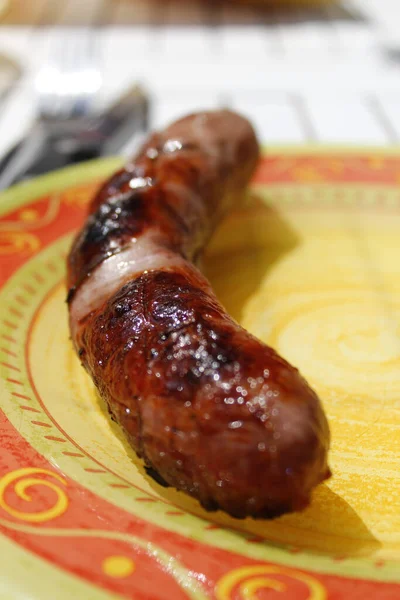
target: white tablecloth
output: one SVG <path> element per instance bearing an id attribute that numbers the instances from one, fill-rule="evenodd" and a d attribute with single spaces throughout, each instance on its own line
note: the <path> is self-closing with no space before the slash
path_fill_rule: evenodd
<path id="1" fill-rule="evenodd" d="M 159 24 L 124 25 L 124 11 L 128 8 L 127 0 L 118 0 L 110 23 L 96 30 L 101 42 L 105 94 L 111 97 L 134 80 L 141 81 L 151 93 L 153 101 L 152 126 L 159 126 L 178 115 L 191 110 L 229 105 L 249 115 L 257 127 L 261 138 L 270 143 L 298 143 L 315 142 L 364 145 L 383 145 L 397 143 L 400 138 L 400 0 L 357 0 L 343 2 L 341 7 L 326 7 L 307 13 L 299 10 L 281 15 L 276 12 L 258 19 L 254 9 L 249 9 L 247 23 L 235 23 L 231 13 L 218 14 L 218 20 L 210 21 L 201 14 L 200 4 L 196 5 L 195 25 L 175 25 L 177 15 L 184 5 L 165 1 Z M 26 130 L 35 115 L 35 97 L 32 81 L 40 66 L 46 61 L 52 46 L 52 40 L 68 22 L 65 16 L 50 26 L 37 21 L 35 26 L 0 24 L 0 50 L 16 58 L 24 68 L 24 78 L 1 107 L 0 116 L 0 154 Z"/>

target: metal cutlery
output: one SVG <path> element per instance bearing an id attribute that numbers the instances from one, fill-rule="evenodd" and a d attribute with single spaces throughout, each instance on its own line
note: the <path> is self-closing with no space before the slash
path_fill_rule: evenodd
<path id="1" fill-rule="evenodd" d="M 103 82 L 99 66 L 97 40 L 94 29 L 84 28 L 77 31 L 65 33 L 56 40 L 49 62 L 40 69 L 35 81 L 38 110 L 37 119 L 26 137 L 10 150 L 0 163 L 0 189 L 4 189 L 17 182 L 66 165 L 102 155 L 117 153 L 130 137 L 147 128 L 149 107 L 149 102 L 146 94 L 139 86 L 135 85 L 125 92 L 110 106 L 99 113 L 96 103 Z"/>

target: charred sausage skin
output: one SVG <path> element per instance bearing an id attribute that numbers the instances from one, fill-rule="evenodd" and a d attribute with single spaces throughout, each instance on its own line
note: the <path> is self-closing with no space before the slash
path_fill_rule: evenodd
<path id="1" fill-rule="evenodd" d="M 270 518 L 307 506 L 312 489 L 331 474 L 327 465 L 329 428 L 318 398 L 295 368 L 233 321 L 216 298 L 208 282 L 194 264 L 220 218 L 238 201 L 251 177 L 258 158 L 258 144 L 252 128 L 245 119 L 228 111 L 190 115 L 150 138 L 132 163 L 112 177 L 93 200 L 87 222 L 73 243 L 68 262 L 70 322 L 74 346 L 116 421 L 121 425 L 131 445 L 158 479 L 197 498 L 207 510 L 222 509 L 238 519 L 248 516 Z"/>

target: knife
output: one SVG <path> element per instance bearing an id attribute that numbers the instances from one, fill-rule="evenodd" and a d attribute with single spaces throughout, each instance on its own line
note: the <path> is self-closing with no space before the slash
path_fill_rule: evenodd
<path id="1" fill-rule="evenodd" d="M 63 131 L 57 126 L 53 132 L 39 123 L 35 123 L 27 136 L 15 144 L 0 161 L 0 189 L 5 189 L 11 185 L 68 165 L 99 157 L 118 154 L 131 139 L 147 131 L 149 124 L 150 101 L 148 95 L 140 85 L 134 85 L 127 90 L 112 104 L 102 113 L 89 121 L 86 127 L 73 133 Z"/>

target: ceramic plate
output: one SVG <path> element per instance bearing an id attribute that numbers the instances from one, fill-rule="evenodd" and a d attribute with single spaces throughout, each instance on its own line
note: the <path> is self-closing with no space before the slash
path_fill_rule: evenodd
<path id="1" fill-rule="evenodd" d="M 318 392 L 328 414 L 333 438 L 330 461 L 334 477 L 315 491 L 312 504 L 305 512 L 270 521 L 235 520 L 221 513 L 207 514 L 195 501 L 150 481 L 107 413 L 72 350 L 68 332 L 64 281 L 65 259 L 75 230 L 82 224 L 88 201 L 101 181 L 119 165 L 117 160 L 96 162 L 65 170 L 10 190 L 0 197 L 0 556 L 0 599 L 19 600 L 133 598 L 137 600 L 251 600 L 398 599 L 400 595 L 400 241 L 400 152 L 304 149 L 271 149 L 263 159 L 245 204 L 222 224 L 206 254 L 203 266 L 224 305 L 242 324 L 298 366 Z"/>

